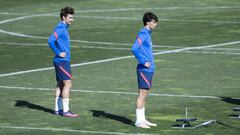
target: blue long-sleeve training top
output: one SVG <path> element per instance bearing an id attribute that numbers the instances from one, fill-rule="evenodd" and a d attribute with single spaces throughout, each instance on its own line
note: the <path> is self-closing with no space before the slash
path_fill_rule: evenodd
<path id="1" fill-rule="evenodd" d="M 133 46 L 132 47 L 132 51 L 134 55 L 138 61 L 138 68 L 146 69 L 148 69 L 144 66 L 146 62 L 150 62 L 150 66 L 149 70 L 152 71 L 156 70 L 155 69 L 154 59 L 152 47 L 151 33 L 153 33 L 150 30 L 144 27 L 144 28 L 140 30 L 137 36 Z"/>
<path id="2" fill-rule="evenodd" d="M 68 31 L 69 25 L 66 24 L 62 21 L 58 23 L 53 32 L 50 36 L 48 40 L 49 47 L 50 47 L 55 54 L 54 61 L 70 61 L 71 58 L 70 53 L 70 37 Z M 66 56 L 67 57 L 63 58 L 59 56 L 61 52 L 66 52 Z"/>

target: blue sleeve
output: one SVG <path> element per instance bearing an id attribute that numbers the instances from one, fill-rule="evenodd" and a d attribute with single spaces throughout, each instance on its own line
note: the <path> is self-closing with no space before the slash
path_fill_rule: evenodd
<path id="1" fill-rule="evenodd" d="M 59 29 L 56 29 L 50 36 L 48 40 L 48 42 L 49 46 L 56 55 L 59 56 L 61 52 L 60 51 L 56 46 L 56 43 L 61 33 Z"/>
<path id="2" fill-rule="evenodd" d="M 149 60 L 143 55 L 144 51 L 142 47 L 143 42 L 147 39 L 145 38 L 147 38 L 145 33 L 139 33 L 139 35 L 137 37 L 131 50 L 132 50 L 133 55 L 134 55 L 140 64 L 145 65 L 146 62 L 149 62 Z"/>

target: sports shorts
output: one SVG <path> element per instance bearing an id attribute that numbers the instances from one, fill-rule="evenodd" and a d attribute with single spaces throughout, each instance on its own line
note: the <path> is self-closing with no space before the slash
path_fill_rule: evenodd
<path id="1" fill-rule="evenodd" d="M 142 69 L 137 69 L 138 84 L 138 88 L 140 89 L 144 89 L 148 90 L 151 89 L 152 85 L 152 80 L 154 73 L 154 72 Z"/>
<path id="2" fill-rule="evenodd" d="M 59 81 L 67 80 L 71 80 L 72 77 L 71 70 L 70 62 L 66 61 L 62 62 L 54 61 L 55 70 L 56 76 L 56 80 Z"/>

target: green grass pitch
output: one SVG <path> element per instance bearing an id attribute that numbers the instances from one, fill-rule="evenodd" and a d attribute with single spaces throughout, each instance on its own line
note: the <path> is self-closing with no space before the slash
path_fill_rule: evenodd
<path id="1" fill-rule="evenodd" d="M 43 0 L 39 1 L 29 0 L 12 0 L 6 1 L 0 0 L 0 56 L 1 60 L 0 73 L 0 135 L 40 135 L 44 134 L 49 135 L 106 134 L 117 135 L 142 134 L 181 135 L 238 135 L 240 130 L 240 120 L 230 118 L 230 116 L 240 114 L 231 109 L 240 106 L 240 42 L 239 38 L 240 30 L 240 0 L 122 0 L 70 0 L 66 1 L 54 0 Z M 72 119 L 53 115 L 54 101 L 53 95 L 55 84 L 55 76 L 52 63 L 53 54 L 47 44 L 47 39 L 59 20 L 59 9 L 65 6 L 71 6 L 75 8 L 75 16 L 74 21 L 69 30 L 71 38 L 72 54 L 73 90 L 71 96 L 70 107 L 73 112 L 80 114 L 79 118 Z M 146 110 L 147 118 L 159 125 L 148 129 L 140 129 L 133 126 L 135 119 L 135 102 L 137 91 L 137 83 L 135 70 L 137 61 L 132 57 L 130 49 L 138 32 L 142 27 L 142 15 L 147 11 L 151 11 L 158 15 L 159 21 L 157 28 L 152 35 L 156 66 L 157 68 L 154 76 L 153 87 L 147 100 Z M 185 107 L 188 107 L 188 116 L 199 119 L 191 124 L 196 125 L 206 120 L 215 120 L 218 122 L 209 126 L 189 130 L 171 128 L 176 124 L 176 119 L 185 117 Z"/>

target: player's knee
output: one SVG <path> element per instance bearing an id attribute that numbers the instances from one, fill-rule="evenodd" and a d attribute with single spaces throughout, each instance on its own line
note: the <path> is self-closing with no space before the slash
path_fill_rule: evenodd
<path id="1" fill-rule="evenodd" d="M 141 99 L 145 99 L 147 96 L 148 95 L 144 93 L 140 93 L 142 94 L 139 94 L 139 98 Z"/>

